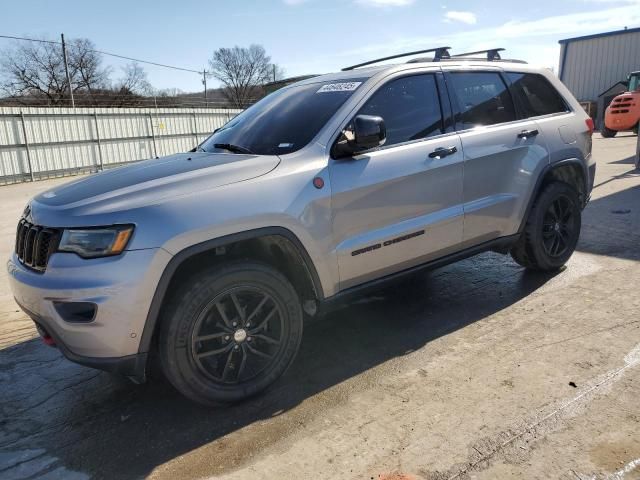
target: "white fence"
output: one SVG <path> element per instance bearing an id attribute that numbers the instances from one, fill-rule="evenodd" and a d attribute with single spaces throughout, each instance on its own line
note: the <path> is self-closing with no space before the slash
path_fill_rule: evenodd
<path id="1" fill-rule="evenodd" d="M 192 149 L 212 132 L 241 111 L 228 109 L 190 109 L 172 108 L 168 109 L 112 108 L 39 108 L 0 107 L 0 185 L 96 171 L 130 162 L 163 156 Z"/>

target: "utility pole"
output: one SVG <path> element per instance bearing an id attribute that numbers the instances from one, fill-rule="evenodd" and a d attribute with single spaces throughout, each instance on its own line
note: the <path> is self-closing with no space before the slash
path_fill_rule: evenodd
<path id="1" fill-rule="evenodd" d="M 65 41 L 64 38 L 64 34 L 61 34 L 62 49 L 66 75 L 68 85 L 71 99 L 72 108 L 76 109 L 75 108 L 75 104 L 72 87 L 71 80 L 69 72 Z"/>
<path id="2" fill-rule="evenodd" d="M 274 64 L 272 65 L 273 71 L 273 82 L 276 82 L 276 65 Z"/>
<path id="3" fill-rule="evenodd" d="M 203 78 L 202 82 L 204 86 L 204 93 L 205 107 L 207 107 L 208 106 L 207 101 L 207 81 L 206 79 L 207 75 L 207 71 L 203 69 L 202 75 L 203 73 Z"/>

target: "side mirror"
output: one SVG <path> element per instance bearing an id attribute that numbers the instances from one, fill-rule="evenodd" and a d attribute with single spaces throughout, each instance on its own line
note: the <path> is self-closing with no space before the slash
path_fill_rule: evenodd
<path id="1" fill-rule="evenodd" d="M 344 129 L 340 137 L 334 146 L 332 155 L 336 158 L 341 158 L 351 156 L 360 152 L 383 145 L 386 140 L 386 129 L 383 118 L 377 116 L 363 115 L 359 115 L 354 118 L 353 122 Z"/>

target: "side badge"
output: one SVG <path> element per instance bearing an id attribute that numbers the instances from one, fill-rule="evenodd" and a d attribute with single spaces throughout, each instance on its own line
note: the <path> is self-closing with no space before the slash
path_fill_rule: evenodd
<path id="1" fill-rule="evenodd" d="M 320 177 L 315 177 L 313 180 L 313 184 L 315 188 L 320 189 L 322 189 L 324 186 L 324 180 Z"/>

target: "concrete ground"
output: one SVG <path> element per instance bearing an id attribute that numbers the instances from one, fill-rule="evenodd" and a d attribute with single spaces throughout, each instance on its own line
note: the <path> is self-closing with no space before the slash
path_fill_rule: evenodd
<path id="1" fill-rule="evenodd" d="M 598 171 L 592 200 L 584 214 L 580 246 L 564 271 L 555 275 L 528 274 L 507 256 L 486 254 L 432 272 L 355 302 L 307 326 L 300 355 L 288 373 L 267 394 L 233 407 L 208 410 L 186 401 L 165 384 L 136 385 L 71 363 L 39 341 L 29 320 L 15 307 L 2 270 L 0 276 L 0 478 L 113 478 L 334 479 L 465 479 L 525 478 L 538 479 L 640 478 L 640 174 L 632 169 L 636 137 L 627 135 L 612 139 L 593 139 Z M 55 181 L 0 187 L 0 257 L 5 258 L 11 250 L 16 222 L 29 196 L 54 185 Z"/>

